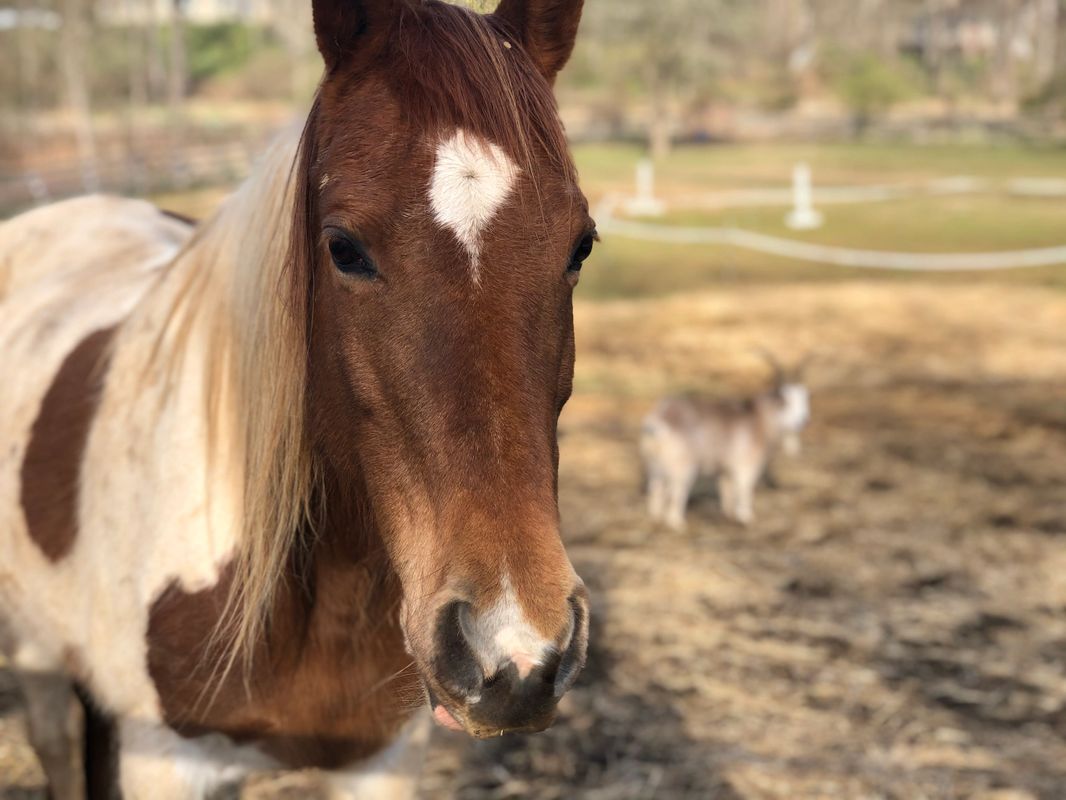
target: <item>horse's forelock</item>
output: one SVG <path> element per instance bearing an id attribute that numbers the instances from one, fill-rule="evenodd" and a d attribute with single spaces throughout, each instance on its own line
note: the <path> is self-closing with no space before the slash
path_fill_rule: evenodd
<path id="1" fill-rule="evenodd" d="M 447 3 L 432 2 L 406 12 L 395 32 L 393 85 L 409 119 L 424 130 L 463 128 L 499 145 L 535 180 L 539 172 L 536 159 L 548 159 L 551 165 L 573 180 L 575 171 L 552 89 L 535 64 L 500 21 Z"/>
<path id="2" fill-rule="evenodd" d="M 428 0 L 417 4 L 401 4 L 396 21 L 373 47 L 374 58 L 369 62 L 357 55 L 327 74 L 325 82 L 347 87 L 375 74 L 386 82 L 413 131 L 446 137 L 458 127 L 498 145 L 535 181 L 538 175 L 537 160 L 542 160 L 571 180 L 576 176 L 551 86 L 505 22 L 492 15 L 482 15 L 450 3 Z M 346 124 L 345 108 L 323 108 L 322 124 Z M 329 94 L 330 102 L 343 103 L 343 95 Z"/>

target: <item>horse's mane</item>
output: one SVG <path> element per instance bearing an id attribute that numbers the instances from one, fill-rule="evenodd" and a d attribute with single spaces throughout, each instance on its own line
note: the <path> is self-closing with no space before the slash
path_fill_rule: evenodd
<path id="1" fill-rule="evenodd" d="M 263 640 L 266 623 L 301 531 L 314 524 L 312 498 L 318 497 L 315 461 L 305 422 L 307 364 L 317 232 L 312 229 L 317 191 L 311 177 L 317 157 L 320 101 L 316 98 L 300 136 L 294 131 L 280 137 L 248 179 L 214 216 L 203 224 L 183 256 L 199 262 L 182 272 L 186 279 L 171 318 L 181 332 L 195 318 L 208 326 L 208 407 L 210 454 L 226 449 L 226 463 L 236 465 L 241 520 L 232 586 L 216 637 L 227 653 L 221 666 L 226 673 L 239 657 L 249 666 L 255 646 Z M 398 16 L 382 56 L 379 72 L 386 77 L 416 131 L 441 132 L 460 127 L 487 138 L 508 151 L 535 181 L 534 159 L 546 159 L 567 178 L 577 179 L 551 90 L 529 59 L 503 46 L 504 38 L 514 42 L 498 21 L 436 0 L 409 3 Z"/>
<path id="2" fill-rule="evenodd" d="M 272 606 L 275 590 L 298 529 L 307 521 L 314 480 L 304 417 L 306 377 L 305 323 L 300 310 L 292 308 L 288 286 L 296 182 L 292 171 L 300 140 L 298 126 L 280 135 L 256 165 L 248 179 L 200 226 L 163 279 L 175 287 L 162 293 L 169 306 L 166 322 L 158 333 L 154 359 L 167 363 L 172 380 L 191 347 L 204 348 L 204 384 L 209 479 L 206 491 L 209 505 L 224 503 L 239 513 L 238 531 L 211 532 L 214 539 L 237 542 L 228 599 L 213 639 L 223 659 L 213 666 L 227 673 L 239 654 L 249 658 L 262 633 L 266 610 Z"/>

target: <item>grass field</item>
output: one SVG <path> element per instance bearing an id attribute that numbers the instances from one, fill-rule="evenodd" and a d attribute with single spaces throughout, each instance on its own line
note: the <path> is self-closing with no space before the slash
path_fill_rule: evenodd
<path id="1" fill-rule="evenodd" d="M 987 252 L 1066 245 L 1066 198 L 1014 197 L 1005 192 L 1005 182 L 1016 179 L 1066 179 L 1066 150 L 1005 148 L 827 145 L 823 146 L 713 146 L 680 148 L 656 169 L 656 193 L 668 201 L 671 210 L 659 224 L 701 227 L 732 227 L 804 241 L 862 249 L 926 253 Z M 1066 285 L 1066 266 L 1005 273 L 922 276 L 888 272 L 872 273 L 767 256 L 725 246 L 682 246 L 606 238 L 582 286 L 586 297 L 634 297 L 694 290 L 704 286 L 759 282 L 856 280 L 1027 283 L 1060 287 Z M 904 199 L 822 207 L 826 226 L 811 233 L 795 233 L 784 226 L 787 206 L 702 209 L 693 198 L 743 189 L 780 189 L 788 187 L 793 166 L 802 160 L 812 166 L 816 186 L 908 186 L 961 176 L 987 181 L 987 192 L 950 196 L 918 195 Z M 632 194 L 639 149 L 619 146 L 584 146 L 576 150 L 585 190 L 595 201 L 609 194 Z"/>
<path id="2" fill-rule="evenodd" d="M 718 189 L 776 186 L 787 180 L 795 162 L 809 162 L 819 183 L 830 185 L 874 184 L 924 180 L 948 176 L 970 175 L 998 179 L 1025 177 L 1066 177 L 1066 148 L 1007 146 L 928 146 L 893 144 L 833 144 L 799 145 L 768 144 L 764 145 L 679 146 L 658 169 L 664 185 L 679 185 Z M 643 155 L 641 147 L 620 145 L 579 145 L 574 150 L 585 183 L 617 189 L 631 186 L 634 166 Z"/>

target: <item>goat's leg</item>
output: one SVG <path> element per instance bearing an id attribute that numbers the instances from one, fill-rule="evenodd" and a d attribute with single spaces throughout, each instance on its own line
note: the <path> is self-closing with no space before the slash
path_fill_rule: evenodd
<path id="1" fill-rule="evenodd" d="M 696 480 L 697 472 L 696 468 L 684 468 L 672 472 L 669 479 L 669 498 L 665 521 L 672 528 L 679 531 L 685 529 L 685 514 L 691 492 Z"/>
<path id="2" fill-rule="evenodd" d="M 754 494 L 759 475 L 758 470 L 742 469 L 736 471 L 733 480 L 735 487 L 734 517 L 737 521 L 746 526 L 751 524 L 754 520 Z"/>
<path id="3" fill-rule="evenodd" d="M 70 680 L 62 674 L 47 672 L 17 672 L 17 680 L 26 705 L 29 738 L 32 747 L 37 755 L 49 784 L 50 796 L 53 800 L 83 800 L 86 796 L 84 765 L 83 761 L 84 711 Z"/>
<path id="4" fill-rule="evenodd" d="M 720 509 L 725 516 L 730 519 L 735 519 L 736 507 L 736 485 L 732 474 L 728 471 L 724 471 L 718 476 L 717 486 L 719 498 Z"/>
<path id="5" fill-rule="evenodd" d="M 667 480 L 659 469 L 650 469 L 648 475 L 647 493 L 648 511 L 650 517 L 655 521 L 660 522 L 664 520 L 667 510 L 669 489 Z"/>

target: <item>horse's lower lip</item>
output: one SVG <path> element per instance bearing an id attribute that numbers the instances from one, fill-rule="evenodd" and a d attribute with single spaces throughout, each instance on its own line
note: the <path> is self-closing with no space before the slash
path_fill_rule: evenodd
<path id="1" fill-rule="evenodd" d="M 435 722 L 446 729 L 462 733 L 465 729 L 448 710 L 444 705 L 438 704 L 433 709 L 433 717 Z"/>

